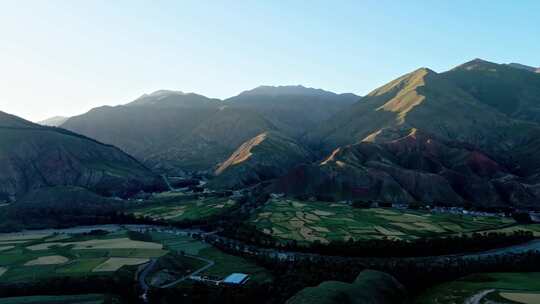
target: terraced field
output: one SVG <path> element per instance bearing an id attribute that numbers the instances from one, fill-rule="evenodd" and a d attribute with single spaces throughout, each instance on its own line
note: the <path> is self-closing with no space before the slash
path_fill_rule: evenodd
<path id="1" fill-rule="evenodd" d="M 0 282 L 10 282 L 36 280 L 58 276 L 82 276 L 113 273 L 125 265 L 137 265 L 147 262 L 150 258 L 164 256 L 167 252 L 160 243 L 148 242 L 130 239 L 126 231 L 121 230 L 103 235 L 65 234 L 58 235 L 38 234 L 33 235 L 25 233 L 0 235 L 0 242 L 4 242 L 4 246 L 11 247 L 0 252 Z"/>
<path id="2" fill-rule="evenodd" d="M 207 218 L 214 215 L 219 214 L 228 209 L 234 206 L 236 202 L 227 198 L 218 198 L 214 197 L 198 199 L 186 199 L 181 195 L 170 194 L 165 196 L 161 196 L 149 202 L 144 203 L 130 209 L 129 212 L 137 217 L 148 217 L 153 219 L 174 222 L 180 222 L 186 220 L 195 220 Z"/>
<path id="3" fill-rule="evenodd" d="M 414 302 L 416 304 L 430 304 L 435 303 L 442 304 L 465 303 L 471 303 L 486 304 L 490 303 L 507 304 L 536 304 L 540 303 L 540 273 L 536 272 L 530 273 L 487 273 L 470 275 L 455 281 L 442 284 L 427 291 L 418 297 Z"/>
<path id="4" fill-rule="evenodd" d="M 317 241 L 325 243 L 335 240 L 341 240 L 380 239 L 384 238 L 399 239 L 412 239 L 430 236 L 459 234 L 488 229 L 495 229 L 513 223 L 512 219 L 489 217 L 477 217 L 447 214 L 436 214 L 406 210 L 376 208 L 366 209 L 353 208 L 345 204 L 320 202 L 303 202 L 281 199 L 273 199 L 260 209 L 250 220 L 259 230 L 278 239 L 289 240 L 295 240 L 301 242 L 312 242 Z"/>

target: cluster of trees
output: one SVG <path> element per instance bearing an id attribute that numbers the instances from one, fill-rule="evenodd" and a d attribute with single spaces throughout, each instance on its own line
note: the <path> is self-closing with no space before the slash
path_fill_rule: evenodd
<path id="1" fill-rule="evenodd" d="M 11 210 L 4 214 L 0 215 L 0 233 L 19 231 L 23 229 L 63 228 L 65 228 L 82 225 L 96 225 L 116 223 L 121 224 L 133 223 L 133 218 L 116 211 L 103 212 L 99 214 L 92 214 L 86 213 L 83 209 L 79 212 L 65 213 L 59 210 L 49 209 L 41 209 L 38 211 L 22 212 Z"/>
<path id="2" fill-rule="evenodd" d="M 408 241 L 404 240 L 390 239 L 384 239 L 337 241 L 333 241 L 327 244 L 323 244 L 319 242 L 315 242 L 309 245 L 296 245 L 295 250 L 321 254 L 324 255 L 335 255 L 355 257 L 405 257 L 432 256 L 484 251 L 486 250 L 520 244 L 534 239 L 533 233 L 529 231 L 518 231 L 511 233 L 499 233 L 495 232 L 483 233 L 474 233 L 470 235 L 449 236 L 445 237 L 423 238 Z"/>
<path id="3" fill-rule="evenodd" d="M 247 244 L 268 248 L 274 248 L 286 251 L 302 252 L 315 254 L 354 257 L 408 257 L 431 256 L 483 251 L 523 243 L 534 239 L 533 233 L 529 231 L 517 231 L 510 233 L 495 232 L 466 234 L 453 236 L 428 237 L 413 240 L 385 239 L 356 240 L 342 241 L 333 241 L 324 244 L 317 241 L 308 244 L 289 241 L 278 240 L 261 232 L 250 224 L 238 223 L 229 226 L 219 234 L 227 238 L 238 240 Z"/>

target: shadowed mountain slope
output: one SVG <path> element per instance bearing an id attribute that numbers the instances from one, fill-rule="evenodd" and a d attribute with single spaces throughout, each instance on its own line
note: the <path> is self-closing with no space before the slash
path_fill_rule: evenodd
<path id="1" fill-rule="evenodd" d="M 159 91 L 142 97 L 124 106 L 96 108 L 83 115 L 70 118 L 62 127 L 117 146 L 138 158 L 151 168 L 173 174 L 188 171 L 206 170 L 213 171 L 216 165 L 223 161 L 243 143 L 253 137 L 266 131 L 277 131 L 289 136 L 302 134 L 316 124 L 329 117 L 339 109 L 343 108 L 359 98 L 349 93 L 340 95 L 325 91 L 299 87 L 261 87 L 241 94 L 226 101 L 220 101 L 195 94 L 172 91 Z"/>
<path id="2" fill-rule="evenodd" d="M 0 112 L 0 169 L 0 192 L 15 198 L 37 188 L 60 185 L 79 186 L 107 195 L 125 195 L 141 189 L 153 189 L 161 186 L 161 180 L 135 159 L 116 148 L 60 128 L 46 127 L 29 122 L 12 115 Z"/>
<path id="3" fill-rule="evenodd" d="M 526 70 L 530 72 L 534 72 L 536 73 L 540 72 L 540 68 L 538 68 L 530 66 L 517 63 L 510 63 L 506 65 L 514 68 Z"/>
<path id="4" fill-rule="evenodd" d="M 477 59 L 459 66 L 449 71 L 442 74 L 441 76 L 452 82 L 475 98 L 477 100 L 513 118 L 535 122 L 540 122 L 540 74 L 532 73 L 528 70 L 521 68 L 516 68 L 508 65 L 498 64 Z"/>
<path id="5" fill-rule="evenodd" d="M 313 128 L 339 111 L 360 100 L 361 97 L 351 94 L 338 94 L 318 89 L 308 88 L 301 86 L 261 86 L 254 89 L 243 92 L 237 96 L 225 100 L 234 108 L 250 109 L 259 113 L 273 124 L 282 132 L 290 136 L 296 137 Z"/>
<path id="6" fill-rule="evenodd" d="M 338 148 L 326 159 L 318 164 L 299 166 L 273 185 L 273 191 L 302 196 L 315 195 L 327 200 L 358 199 L 399 203 L 408 202 L 441 203 L 451 205 L 461 205 L 467 202 L 472 202 L 477 206 L 491 207 L 498 206 L 534 206 L 540 194 L 540 184 L 536 181 L 525 179 L 510 173 L 508 169 L 481 152 L 464 145 L 453 142 L 445 142 L 414 129 L 407 136 L 381 143 L 365 142 Z"/>

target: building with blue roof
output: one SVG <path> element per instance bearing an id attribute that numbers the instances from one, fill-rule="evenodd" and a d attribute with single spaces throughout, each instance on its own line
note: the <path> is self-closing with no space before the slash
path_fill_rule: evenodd
<path id="1" fill-rule="evenodd" d="M 223 280 L 223 284 L 234 285 L 242 285 L 246 283 L 249 279 L 249 277 L 247 274 L 239 273 L 232 273 Z"/>

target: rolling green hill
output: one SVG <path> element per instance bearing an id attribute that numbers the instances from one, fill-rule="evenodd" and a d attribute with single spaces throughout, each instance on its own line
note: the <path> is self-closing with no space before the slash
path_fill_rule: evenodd
<path id="1" fill-rule="evenodd" d="M 316 287 L 309 287 L 302 290 L 286 302 L 288 304 L 339 304 L 343 303 L 358 304 L 394 304 L 405 303 L 406 299 L 406 293 L 404 288 L 398 281 L 388 274 L 371 270 L 364 270 L 358 276 L 352 284 L 335 281 L 327 281 L 322 283 Z"/>

